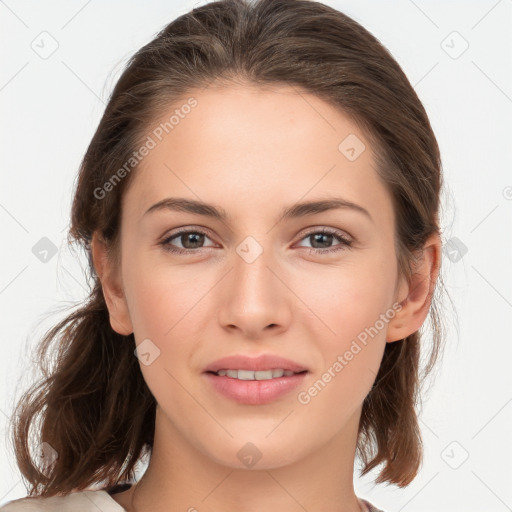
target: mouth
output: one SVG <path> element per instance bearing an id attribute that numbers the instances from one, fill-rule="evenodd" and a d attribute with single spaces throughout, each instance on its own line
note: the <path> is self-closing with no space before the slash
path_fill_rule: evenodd
<path id="1" fill-rule="evenodd" d="M 223 377 L 227 377 L 233 379 L 247 381 L 261 381 L 279 379 L 285 377 L 290 377 L 296 375 L 304 374 L 309 371 L 305 370 L 295 372 L 291 370 L 287 370 L 280 368 L 272 369 L 255 371 L 240 369 L 221 369 L 217 371 L 207 371 L 206 373 L 216 376 Z"/>
<path id="2" fill-rule="evenodd" d="M 261 405 L 273 402 L 280 398 L 285 398 L 291 391 L 304 382 L 306 375 L 310 373 L 309 369 L 299 363 L 287 358 L 274 354 L 266 353 L 255 357 L 249 354 L 236 354 L 219 359 L 203 369 L 203 374 L 210 387 L 224 397 L 241 404 L 252 405 Z"/>
<path id="3" fill-rule="evenodd" d="M 208 372 L 217 374 L 220 376 L 227 376 L 244 380 L 263 380 L 273 378 L 275 372 L 276 378 L 284 376 L 290 376 L 294 373 L 301 373 L 309 369 L 298 362 L 277 355 L 268 353 L 254 357 L 250 355 L 242 354 L 236 354 L 219 359 L 211 363 L 203 369 L 203 372 Z"/>

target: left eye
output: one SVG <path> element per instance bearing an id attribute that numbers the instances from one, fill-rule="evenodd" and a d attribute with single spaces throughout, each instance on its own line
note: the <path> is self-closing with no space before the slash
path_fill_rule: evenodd
<path id="1" fill-rule="evenodd" d="M 317 231 L 313 231 L 305 235 L 301 240 L 310 239 L 314 246 L 310 248 L 310 252 L 322 254 L 338 251 L 351 247 L 353 241 L 345 237 L 343 233 L 336 230 L 328 230 L 325 229 Z M 180 254 L 196 252 L 204 248 L 203 246 L 205 239 L 209 239 L 208 234 L 200 230 L 188 231 L 182 230 L 163 240 L 160 244 L 168 251 Z M 336 238 L 340 243 L 332 247 L 315 247 L 315 245 L 330 245 Z M 176 247 L 170 243 L 175 239 L 179 240 L 181 247 Z"/>
<path id="2" fill-rule="evenodd" d="M 351 247 L 353 241 L 345 237 L 343 233 L 336 230 L 328 230 L 324 229 L 319 231 L 314 231 L 307 234 L 302 240 L 308 239 L 312 240 L 313 245 L 320 244 L 320 246 L 331 243 L 333 239 L 339 240 L 340 244 L 327 248 L 313 246 L 310 252 L 319 253 L 327 253 L 339 251 Z"/>

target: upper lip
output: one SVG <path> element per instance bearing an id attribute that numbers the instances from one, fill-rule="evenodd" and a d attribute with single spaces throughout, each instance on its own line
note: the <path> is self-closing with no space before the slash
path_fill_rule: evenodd
<path id="1" fill-rule="evenodd" d="M 241 354 L 226 357 L 219 359 L 208 365 L 203 372 L 216 372 L 223 369 L 262 371 L 260 370 L 277 369 L 290 370 L 296 373 L 308 370 L 304 366 L 291 360 L 272 354 L 264 354 L 257 357 L 251 357 Z"/>

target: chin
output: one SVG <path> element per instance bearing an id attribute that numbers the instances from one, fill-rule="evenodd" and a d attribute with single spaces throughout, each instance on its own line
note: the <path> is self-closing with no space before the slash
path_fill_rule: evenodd
<path id="1" fill-rule="evenodd" d="M 247 441 L 241 441 L 239 437 L 235 439 L 223 446 L 217 445 L 216 450 L 207 452 L 208 456 L 214 460 L 218 464 L 234 469 L 259 470 L 266 470 L 277 469 L 294 463 L 299 460 L 302 456 L 301 452 L 296 449 L 299 442 L 304 450 L 303 441 L 291 442 L 285 443 L 284 440 L 277 437 L 272 441 L 265 437 L 266 434 L 259 439 L 254 436 L 250 437 Z"/>

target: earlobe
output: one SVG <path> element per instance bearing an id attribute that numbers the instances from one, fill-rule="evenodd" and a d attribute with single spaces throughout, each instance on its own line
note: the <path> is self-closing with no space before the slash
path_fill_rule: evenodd
<path id="1" fill-rule="evenodd" d="M 110 322 L 112 329 L 119 334 L 130 335 L 133 331 L 126 300 L 120 280 L 118 269 L 112 267 L 112 263 L 108 257 L 107 246 L 105 242 L 96 231 L 93 235 L 91 243 L 91 249 L 94 266 L 97 274 L 100 280 L 105 301 L 109 312 Z"/>
<path id="2" fill-rule="evenodd" d="M 414 265 L 414 272 L 409 283 L 405 283 L 405 278 L 396 299 L 404 296 L 404 288 L 407 296 L 401 301 L 401 308 L 389 323 L 386 335 L 386 341 L 391 342 L 401 340 L 419 330 L 428 315 L 435 286 L 439 272 L 441 259 L 441 241 L 437 232 L 428 238 L 418 259 Z"/>

